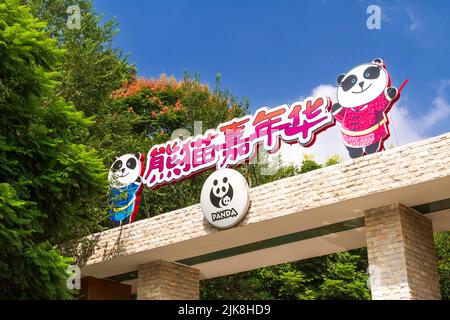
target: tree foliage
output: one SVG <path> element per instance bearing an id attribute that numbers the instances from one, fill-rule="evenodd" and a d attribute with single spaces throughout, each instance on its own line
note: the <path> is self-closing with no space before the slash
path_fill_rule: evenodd
<path id="1" fill-rule="evenodd" d="M 85 208 L 88 203 L 99 201 L 105 191 L 105 168 L 94 152 L 81 143 L 88 135 L 88 129 L 93 120 L 86 119 L 74 106 L 55 94 L 58 76 L 55 70 L 64 53 L 44 31 L 45 25 L 32 17 L 28 8 L 19 4 L 18 0 L 6 0 L 0 3 L 0 113 L 0 182 L 0 298 L 66 298 L 70 296 L 66 284 L 66 268 L 69 260 L 61 255 L 54 245 L 90 231 L 89 227 L 97 217 L 87 215 Z"/>
<path id="2" fill-rule="evenodd" d="M 323 277 L 323 282 L 319 287 L 318 298 L 323 300 L 334 299 L 370 299 L 370 292 L 367 285 L 368 277 L 366 273 L 366 264 L 361 260 L 362 256 L 348 252 L 343 252 L 335 255 L 328 259 L 327 264 L 327 272 Z M 361 269 L 361 265 L 365 266 Z"/>
<path id="3" fill-rule="evenodd" d="M 438 264 L 438 270 L 440 278 L 440 283 L 442 299 L 450 300 L 450 230 L 445 232 L 439 232 L 435 234 L 435 244 L 437 256 Z"/>
<path id="4" fill-rule="evenodd" d="M 47 22 L 46 30 L 51 37 L 57 41 L 58 46 L 64 50 L 62 62 L 58 69 L 60 82 L 57 87 L 57 93 L 68 101 L 73 102 L 77 109 L 90 116 L 99 114 L 101 107 L 110 102 L 112 91 L 117 89 L 125 82 L 132 78 L 136 71 L 134 67 L 128 64 L 127 59 L 118 48 L 114 47 L 113 42 L 114 37 L 118 31 L 118 23 L 116 18 L 102 22 L 102 17 L 95 12 L 91 0 L 79 0 L 75 2 L 71 0 L 26 0 L 25 2 L 31 9 L 32 14 L 39 19 Z M 67 27 L 68 14 L 66 9 L 72 5 L 77 5 L 80 9 L 80 29 Z"/>

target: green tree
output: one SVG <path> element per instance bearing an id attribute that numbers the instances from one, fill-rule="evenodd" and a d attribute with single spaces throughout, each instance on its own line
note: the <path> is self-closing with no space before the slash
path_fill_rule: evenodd
<path id="1" fill-rule="evenodd" d="M 103 106 L 110 103 L 112 91 L 117 89 L 125 82 L 131 79 L 136 72 L 134 66 L 129 65 L 126 58 L 118 48 L 114 47 L 113 40 L 118 31 L 118 23 L 116 18 L 102 22 L 102 16 L 98 15 L 93 7 L 91 0 L 79 0 L 75 1 L 69 0 L 26 0 L 25 2 L 31 9 L 32 14 L 40 20 L 47 23 L 46 30 L 52 38 L 56 40 L 59 47 L 65 49 L 62 61 L 58 68 L 60 82 L 57 87 L 57 93 L 69 101 L 73 102 L 75 106 L 89 116 L 99 114 Z M 77 5 L 80 9 L 80 29 L 72 29 L 67 26 L 68 17 L 67 8 L 72 5 Z"/>
<path id="2" fill-rule="evenodd" d="M 0 111 L 2 115 L 0 121 L 0 298 L 38 298 L 43 299 L 70 298 L 70 293 L 66 285 L 66 268 L 69 260 L 61 255 L 56 245 L 90 232 L 91 221 L 105 219 L 105 213 L 87 212 L 85 208 L 93 202 L 100 201 L 105 192 L 105 169 L 98 157 L 81 142 L 88 136 L 88 128 L 92 121 L 87 119 L 70 104 L 55 94 L 58 76 L 55 70 L 64 53 L 44 31 L 45 24 L 34 19 L 26 6 L 21 6 L 18 0 L 5 0 L 0 3 Z"/>
<path id="3" fill-rule="evenodd" d="M 322 167 L 322 166 L 314 161 L 314 156 L 312 155 L 304 155 L 304 158 L 301 165 L 300 169 L 300 173 L 304 173 L 318 169 Z"/>
<path id="4" fill-rule="evenodd" d="M 321 300 L 334 299 L 370 299 L 370 292 L 367 286 L 368 275 L 364 271 L 366 270 L 358 268 L 358 264 L 361 264 L 360 260 L 362 256 L 348 252 L 342 252 L 328 258 L 327 271 L 323 278 L 323 282 L 320 286 L 317 295 Z"/>
<path id="5" fill-rule="evenodd" d="M 255 286 L 253 286 L 254 298 L 263 299 L 278 299 L 287 300 L 298 299 L 307 287 L 308 280 L 303 272 L 297 269 L 293 263 L 286 263 L 277 266 L 262 268 L 257 270 L 257 275 L 254 279 Z"/>
<path id="6" fill-rule="evenodd" d="M 450 300 L 450 231 L 442 232 L 435 233 L 435 246 L 436 248 L 438 269 L 440 277 L 440 283 L 442 299 L 446 300 Z"/>

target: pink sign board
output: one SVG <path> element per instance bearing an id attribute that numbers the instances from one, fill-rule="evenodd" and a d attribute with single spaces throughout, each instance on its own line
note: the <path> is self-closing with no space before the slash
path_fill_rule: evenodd
<path id="1" fill-rule="evenodd" d="M 219 125 L 217 129 L 208 130 L 202 135 L 188 138 L 184 140 L 176 139 L 160 145 L 153 146 L 148 153 L 146 168 L 142 181 L 150 188 L 155 188 L 161 185 L 175 182 L 213 167 L 220 169 L 238 165 L 253 158 L 256 154 L 257 146 L 262 145 L 267 152 L 272 153 L 278 150 L 280 146 L 280 140 L 290 143 L 298 143 L 304 147 L 313 144 L 318 133 L 334 124 L 334 118 L 330 112 L 331 102 L 329 98 L 325 96 L 308 98 L 301 102 L 297 102 L 290 105 L 284 105 L 271 109 L 265 107 L 257 110 L 254 115 L 245 116 Z"/>
<path id="2" fill-rule="evenodd" d="M 221 124 L 215 129 L 207 130 L 204 134 L 184 139 L 174 139 L 163 144 L 153 145 L 147 154 L 145 169 L 142 156 L 136 156 L 135 163 L 143 163 L 130 171 L 134 178 L 121 178 L 119 170 L 126 171 L 116 163 L 132 158 L 131 154 L 124 155 L 113 163 L 109 177 L 114 195 L 127 192 L 127 198 L 136 201 L 130 215 L 124 218 L 133 222 L 139 201 L 139 195 L 143 185 L 153 189 L 182 180 L 211 168 L 222 169 L 242 164 L 254 158 L 259 147 L 270 153 L 276 152 L 280 147 L 281 141 L 292 144 L 297 143 L 304 147 L 311 146 L 320 133 L 338 122 L 344 144 L 351 158 L 355 158 L 382 150 L 384 141 L 389 137 L 389 120 L 387 115 L 393 104 L 400 98 L 400 92 L 407 81 L 398 89 L 391 85 L 391 78 L 382 59 L 376 59 L 371 62 L 356 66 L 346 73 L 338 76 L 337 100 L 333 103 L 328 96 L 309 97 L 304 100 L 272 108 L 262 107 L 253 114 L 231 120 Z M 135 197 L 130 197 L 130 184 L 134 184 L 132 190 L 136 190 Z"/>

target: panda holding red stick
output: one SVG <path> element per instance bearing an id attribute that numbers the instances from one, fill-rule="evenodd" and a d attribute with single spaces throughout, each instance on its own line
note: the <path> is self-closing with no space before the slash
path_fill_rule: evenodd
<path id="1" fill-rule="evenodd" d="M 383 149 L 383 143 L 390 135 L 388 126 L 389 121 L 386 115 L 394 102 L 398 100 L 400 96 L 400 92 L 408 80 L 406 80 L 399 89 L 392 86 L 390 76 L 382 59 L 377 58 L 370 63 L 363 64 L 355 67 L 346 74 L 342 74 L 338 76 L 337 81 L 339 86 L 337 92 L 337 103 L 333 104 L 331 111 L 333 116 L 341 125 L 341 132 L 343 140 L 351 158 L 356 158 L 366 154 L 371 154 Z"/>

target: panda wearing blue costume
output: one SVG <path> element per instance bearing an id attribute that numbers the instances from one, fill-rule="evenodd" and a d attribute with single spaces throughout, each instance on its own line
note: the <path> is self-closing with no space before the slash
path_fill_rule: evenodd
<path id="1" fill-rule="evenodd" d="M 139 153 L 134 154 L 126 154 L 114 159 L 108 175 L 108 179 L 110 183 L 109 197 L 109 207 L 110 219 L 112 220 L 114 225 L 117 226 L 134 222 L 137 214 L 140 200 L 140 196 L 143 188 L 142 181 L 142 175 L 144 170 L 143 161 L 143 155 Z"/>

